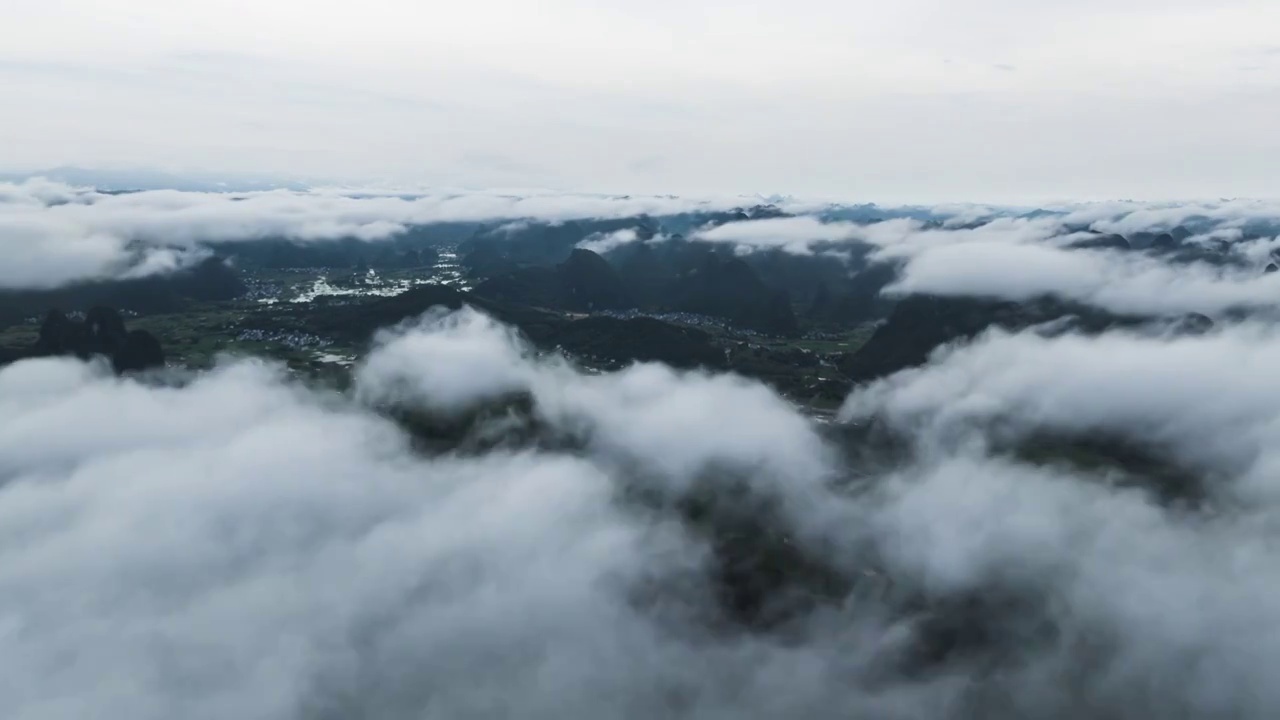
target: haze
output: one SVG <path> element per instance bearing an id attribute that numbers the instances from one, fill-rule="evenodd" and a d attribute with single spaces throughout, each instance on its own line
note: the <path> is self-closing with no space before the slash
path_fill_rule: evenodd
<path id="1" fill-rule="evenodd" d="M 1280 156 L 1271 120 L 1280 114 L 1280 7 L 1266 0 L 1062 2 L 952 1 L 622 2 L 479 0 L 465 4 L 377 0 L 353 4 L 211 0 L 195 4 L 140 0 L 124 4 L 89 0 L 11 0 L 0 22 L 0 84 L 6 99 L 0 122 L 0 170 L 30 171 L 64 164 L 237 172 L 433 185 L 678 193 L 775 192 L 886 202 L 973 201 L 1005 202 L 1113 198 L 1165 199 L 1271 195 L 1270 175 Z"/>

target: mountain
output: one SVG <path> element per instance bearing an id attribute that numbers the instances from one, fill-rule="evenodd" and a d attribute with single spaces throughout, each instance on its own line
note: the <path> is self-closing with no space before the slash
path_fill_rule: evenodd
<path id="1" fill-rule="evenodd" d="M 1122 236 L 1114 234 L 1094 234 L 1093 236 L 1074 241 L 1068 247 L 1072 249 L 1096 249 L 1131 250 L 1130 242 Z"/>
<path id="2" fill-rule="evenodd" d="M 243 296 L 248 289 L 237 272 L 221 259 L 209 258 L 194 266 L 171 273 L 124 280 L 98 280 L 79 283 L 53 290 L 18 290 L 0 291 L 0 328 L 29 318 L 40 316 L 50 308 L 60 308 L 66 311 L 86 311 L 95 306 L 108 306 L 143 314 L 174 312 L 182 309 L 192 302 L 212 302 L 230 300 Z"/>
<path id="3" fill-rule="evenodd" d="M 787 293 L 767 286 L 747 263 L 736 257 L 725 259 L 712 254 L 696 269 L 685 274 L 674 283 L 670 290 L 671 304 L 674 310 L 725 318 L 744 327 L 782 336 L 792 336 L 798 333 L 798 324 Z"/>
<path id="4" fill-rule="evenodd" d="M 469 305 L 519 329 L 526 338 L 543 349 L 560 349 L 603 365 L 618 367 L 634 362 L 655 361 L 681 368 L 701 367 L 722 369 L 726 367 L 725 353 L 706 332 L 649 318 L 624 319 L 602 316 L 573 319 L 560 314 L 463 292 L 446 286 L 424 285 L 395 296 L 357 305 L 305 310 L 295 318 L 300 323 L 293 329 L 361 343 L 367 342 L 377 330 L 420 315 L 433 307 L 458 308 Z M 279 319 L 269 329 L 280 329 Z"/>
<path id="5" fill-rule="evenodd" d="M 128 331 L 122 317 L 115 309 L 95 305 L 79 320 L 72 319 L 59 310 L 50 310 L 41 325 L 37 341 L 29 348 L 0 348 L 0 363 L 26 358 L 58 356 L 72 356 L 84 359 L 100 356 L 107 357 L 116 373 L 139 371 L 165 366 L 165 358 L 161 343 L 151 333 L 141 330 Z"/>
<path id="6" fill-rule="evenodd" d="M 615 269 L 598 254 L 584 249 L 573 249 L 566 260 L 553 268 L 539 267 L 518 269 L 489 279 L 476 286 L 474 293 L 478 296 L 507 302 L 568 311 L 584 312 L 633 308 L 635 304 Z"/>
<path id="7" fill-rule="evenodd" d="M 351 238 L 319 242 L 304 242 L 278 238 L 244 241 L 214 243 L 210 246 L 221 254 L 234 258 L 236 262 L 246 267 L 272 269 L 295 268 L 372 268 L 381 270 L 414 268 L 434 265 L 439 256 L 430 233 L 418 232 L 372 242 Z"/>
<path id="8" fill-rule="evenodd" d="M 530 222 L 505 224 L 481 228 L 457 247 L 464 264 L 478 276 L 484 275 L 474 259 L 482 256 L 489 264 L 497 257 L 520 266 L 533 265 L 548 266 L 564 262 L 577 246 L 590 239 L 626 230 L 634 231 L 637 237 L 643 239 L 652 238 L 657 231 L 657 222 L 645 216 L 618 219 L 578 220 L 559 223 Z"/>
<path id="9" fill-rule="evenodd" d="M 952 342 L 971 338 L 991 327 L 1017 330 L 1070 317 L 1076 318 L 1078 327 L 1087 331 L 1096 332 L 1120 322 L 1135 320 L 1049 298 L 1020 303 L 993 299 L 943 297 L 930 295 L 912 295 L 899 302 L 887 319 L 858 351 L 840 362 L 839 369 L 853 382 L 864 382 L 887 376 L 904 369 L 924 364 L 935 349 Z"/>
<path id="10" fill-rule="evenodd" d="M 894 305 L 894 301 L 881 295 L 882 290 L 897 278 L 897 270 L 888 264 L 873 264 L 859 272 L 831 283 L 824 281 L 818 281 L 805 313 L 806 319 L 821 324 L 848 327 L 885 317 Z"/>

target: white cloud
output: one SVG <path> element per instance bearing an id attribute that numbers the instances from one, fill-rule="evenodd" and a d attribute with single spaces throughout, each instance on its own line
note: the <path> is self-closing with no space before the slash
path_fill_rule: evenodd
<path id="1" fill-rule="evenodd" d="M 472 309 L 466 308 L 455 313 L 436 312 L 400 327 L 380 332 L 375 340 L 382 346 L 361 364 L 357 372 L 359 392 L 362 399 L 372 404 L 387 403 L 420 405 L 435 414 L 447 417 L 459 415 L 481 405 L 527 390 L 533 379 L 533 368 L 510 330 Z"/>
<path id="2" fill-rule="evenodd" d="M 651 715 L 671 693 L 694 692 L 697 707 L 734 714 L 816 708 L 836 698 L 837 684 L 822 680 L 784 690 L 788 653 L 745 639 L 727 648 L 680 635 L 679 618 L 635 601 L 645 583 L 675 581 L 697 570 L 708 548 L 674 524 L 617 502 L 626 478 L 678 488 L 715 463 L 741 460 L 750 480 L 799 495 L 807 474 L 822 468 L 821 447 L 810 425 L 766 389 L 743 382 L 642 368 L 580 387 L 564 367 L 524 365 L 550 420 L 563 431 L 588 431 L 587 452 L 496 452 L 484 457 L 418 457 L 393 425 L 350 403 L 287 384 L 268 367 L 244 363 L 220 369 L 175 389 L 116 380 L 73 361 L 42 359 L 0 369 L 0 526 L 3 701 L 6 717 L 27 718 L 105 713 L 141 718 L 242 715 L 276 718 L 347 713 L 377 716 L 495 711 L 545 718 L 565 711 Z M 470 313 L 388 338 L 359 376 L 375 390 L 411 371 L 401 360 L 418 353 L 424 380 L 403 402 L 444 408 L 488 396 L 484 382 L 508 370 L 477 363 L 468 346 L 519 352 L 504 330 Z M 741 427 L 717 430 L 708 423 L 712 406 L 733 408 Z M 674 602 L 692 612 L 709 599 L 697 592 Z M 463 389 L 426 380 L 432 372 L 461 381 Z M 764 684 L 741 696 L 741 682 L 754 678 Z"/>
<path id="3" fill-rule="evenodd" d="M 1089 708 L 1116 702 L 1151 678 L 1176 679 L 1177 690 L 1134 701 L 1147 708 L 1195 714 L 1228 712 L 1260 717 L 1278 697 L 1255 664 L 1277 650 L 1270 632 L 1273 608 L 1263 600 L 1274 580 L 1266 559 L 1278 538 L 1270 518 L 1280 497 L 1275 479 L 1280 443 L 1279 384 L 1271 370 L 1280 354 L 1280 339 L 1272 326 L 1242 325 L 1198 337 L 1166 337 L 1113 332 L 1096 338 L 991 332 L 970 345 L 942 353 L 924 368 L 906 371 L 854 393 L 843 410 L 847 418 L 877 418 L 905 433 L 922 453 L 922 467 L 903 472 L 878 490 L 889 501 L 874 521 L 892 565 L 903 567 L 937 593 L 967 590 L 989 597 L 994 586 L 1046 599 L 1059 634 L 1049 644 L 1062 654 L 1047 666 L 1062 669 L 1100 652 L 1108 659 L 1093 668 L 1110 679 L 1066 690 L 1059 676 L 1030 671 L 1024 679 L 1046 692 L 1041 708 L 1057 693 L 1086 693 Z M 1076 475 L 989 458 L 983 451 L 991 440 L 1046 433 L 1148 442 L 1193 469 L 1205 484 L 1210 511 L 1163 509 L 1145 492 L 1116 489 L 1113 475 Z"/>
<path id="4" fill-rule="evenodd" d="M 957 245 L 940 246 L 922 251 L 907 261 L 900 279 L 888 288 L 887 292 L 919 292 L 945 295 L 984 296 L 1023 300 L 1042 295 L 1052 295 L 1120 313 L 1161 315 L 1195 312 L 1213 316 L 1234 308 L 1272 308 L 1280 301 L 1280 281 L 1272 274 L 1262 274 L 1262 267 L 1221 267 L 1200 263 L 1176 265 L 1145 255 L 1103 251 L 1066 250 L 1042 245 L 1008 245 L 975 242 Z"/>
<path id="5" fill-rule="evenodd" d="M 1280 298 L 1280 279 L 1262 272 L 1276 243 L 1270 240 L 1238 242 L 1230 246 L 1229 253 L 1246 261 L 1246 265 L 1172 262 L 1159 257 L 1137 252 L 1073 249 L 1071 243 L 1091 236 L 1066 232 L 1063 218 L 1047 217 L 1033 219 L 1001 218 L 970 229 L 929 228 L 915 220 L 899 219 L 856 228 L 854 237 L 877 248 L 871 257 L 902 264 L 899 279 L 885 292 L 994 297 L 1020 301 L 1044 295 L 1052 295 L 1120 313 L 1141 314 L 1176 314 L 1192 312 L 1215 315 L 1237 308 L 1272 308 Z M 1235 235 L 1217 234 L 1224 241 Z M 1145 224 L 1130 227 L 1151 228 Z"/>
<path id="6" fill-rule="evenodd" d="M 1057 431 L 1135 437 L 1159 443 L 1177 455 L 1213 466 L 1226 458 L 1243 464 L 1227 468 L 1236 474 L 1247 474 L 1250 467 L 1265 469 L 1280 459 L 1275 450 L 1280 424 L 1280 381 L 1272 380 L 1271 365 L 1280 360 L 1280 336 L 1272 325 L 1232 325 L 1202 336 L 1163 337 L 1158 335 L 1112 332 L 1094 338 L 1072 335 L 1049 338 L 1030 333 L 1013 335 L 993 331 L 968 346 L 945 352 L 930 365 L 885 379 L 850 397 L 844 412 L 850 417 L 877 414 L 909 427 L 927 426 L 931 437 L 954 437 L 977 426 L 988 429 L 994 423 L 1021 435 L 1045 428 Z M 1259 477 L 1279 499 L 1273 480 Z M 1223 370 L 1228 358 L 1231 371 Z"/>
<path id="7" fill-rule="evenodd" d="M 157 270 L 196 259 L 203 243 L 276 238 L 311 241 L 351 238 L 373 241 L 395 236 L 410 226 L 440 222 L 523 221 L 559 222 L 574 219 L 627 217 L 644 214 L 659 215 L 702 210 L 723 210 L 742 203 L 743 198 L 606 197 L 545 192 L 516 195 L 475 192 L 403 195 L 373 192 L 353 193 L 333 189 L 308 192 L 276 191 L 245 193 L 207 193 L 161 190 L 112 195 L 35 180 L 19 184 L 0 184 L 0 287 L 22 288 L 54 286 L 81 279 L 136 274 L 147 268 Z"/>
<path id="8" fill-rule="evenodd" d="M 512 331 L 477 311 L 466 308 L 452 313 L 430 315 L 378 336 L 379 347 L 358 370 L 359 396 L 371 403 L 395 402 L 424 408 L 437 415 L 458 416 L 486 403 L 519 393 L 529 393 L 546 417 L 561 427 L 591 427 L 591 443 L 626 455 L 627 459 L 662 468 L 669 477 L 694 478 L 710 464 L 740 464 L 776 477 L 821 478 L 831 461 L 809 424 L 786 403 L 761 385 L 738 378 L 674 372 L 662 366 L 644 365 L 602 376 L 584 375 L 551 357 L 534 363 L 535 354 Z M 727 411 L 744 420 L 733 427 L 712 431 L 716 418 Z"/>
<path id="9" fill-rule="evenodd" d="M 1064 220 L 1068 222 L 1091 222 L 1093 227 L 1102 232 L 1112 232 L 1122 234 L 1144 231 L 1162 231 L 1171 229 L 1191 219 L 1202 219 L 1227 228 L 1234 227 L 1250 220 L 1261 220 L 1273 223 L 1280 221 L 1280 203 L 1269 200 L 1252 200 L 1246 199 L 1217 202 L 1148 204 L 1125 203 L 1121 204 L 1101 204 L 1095 209 L 1087 206 L 1067 215 Z"/>
<path id="10" fill-rule="evenodd" d="M 768 248 L 808 255 L 825 246 L 852 243 L 874 246 L 876 259 L 904 264 L 895 291 L 1024 298 L 1050 293 L 1121 312 L 1197 312 L 1216 314 L 1233 307 L 1274 306 L 1276 277 L 1260 275 L 1276 246 L 1273 240 L 1240 241 L 1243 222 L 1271 218 L 1267 204 L 1225 203 L 1217 205 L 1146 207 L 1127 205 L 1077 206 L 1066 214 L 1032 218 L 997 217 L 974 227 L 958 227 L 959 222 L 987 216 L 989 209 L 964 206 L 934 208 L 935 216 L 950 219 L 939 228 L 906 217 L 863 226 L 841 221 L 825 222 L 812 215 L 734 222 L 694 232 L 693 239 L 730 244 L 745 252 Z M 507 226 L 588 218 L 614 218 L 726 209 L 745 203 L 746 198 L 615 197 L 528 191 L 521 195 L 480 192 L 432 194 L 327 189 L 305 192 L 212 193 L 159 191 L 112 195 L 35 180 L 20 184 L 0 184 L 0 274 L 0 288 L 50 287 L 88 278 L 129 277 L 175 269 L 205 256 L 204 243 L 280 237 L 309 242 L 348 237 L 374 241 L 394 236 L 411 226 L 440 222 L 506 222 Z M 1081 236 L 1064 233 L 1067 225 L 1087 221 L 1100 230 L 1162 229 L 1172 218 L 1205 217 L 1210 224 L 1195 242 L 1234 241 L 1231 251 L 1252 265 L 1244 269 L 1170 264 L 1143 255 L 1069 250 L 1065 246 Z M 638 239 L 633 230 L 587 239 L 581 245 L 601 252 Z M 797 201 L 783 208 L 807 206 Z"/>
<path id="11" fill-rule="evenodd" d="M 610 375 L 580 375 L 562 363 L 532 360 L 506 330 L 469 311 L 385 335 L 356 381 L 366 400 L 387 400 L 386 387 L 408 388 L 397 400 L 424 408 L 457 409 L 493 396 L 491 387 L 523 387 L 534 396 L 533 412 L 561 442 L 478 455 L 417 453 L 397 428 L 353 399 L 293 384 L 267 365 L 239 362 L 170 387 L 148 386 L 69 360 L 25 361 L 0 371 L 0 709 L 17 720 L 102 714 L 151 718 L 469 715 L 749 718 L 831 713 L 885 717 L 1075 717 L 1095 713 L 1269 717 L 1280 704 L 1269 670 L 1277 654 L 1272 523 L 1265 522 L 1279 496 L 1260 492 L 1238 511 L 1196 519 L 1084 477 L 1000 461 L 957 447 L 890 470 L 842 467 L 835 447 L 779 397 L 751 381 L 643 365 Z M 1275 448 L 1274 332 L 1242 327 L 1202 339 L 993 337 L 860 396 L 866 407 L 929 439 L 951 421 L 974 423 L 999 412 L 1034 423 L 1134 423 L 1141 432 L 1186 438 L 1242 459 L 1255 439 Z M 840 605 L 804 611 L 782 637 L 728 624 L 703 576 L 715 550 L 707 539 L 664 512 L 628 502 L 626 488 L 678 494 L 718 472 L 778 498 L 787 540 L 844 572 L 862 574 L 870 562 L 893 581 L 887 595 L 854 594 Z M 958 620 L 1012 654 L 954 658 L 939 674 L 902 673 L 894 665 L 928 623 L 902 604 L 914 588 L 930 601 L 1017 599 Z M 873 485 L 860 496 L 830 490 L 826 483 L 852 471 Z M 1225 464 L 1239 478 L 1269 478 L 1248 465 Z M 1224 370 L 1221 357 L 1243 357 L 1240 373 Z"/>
<path id="12" fill-rule="evenodd" d="M 800 216 L 796 217 L 772 218 L 732 222 L 695 232 L 692 238 L 705 241 L 729 243 L 748 249 L 769 249 L 774 248 L 797 254 L 811 254 L 815 244 L 845 241 L 853 236 L 856 226 L 850 223 L 838 222 L 824 222 L 813 216 Z"/>
<path id="13" fill-rule="evenodd" d="M 637 241 L 640 237 L 636 230 L 628 228 L 619 230 L 609 233 L 595 235 L 578 243 L 577 247 L 583 249 L 602 254 Z"/>

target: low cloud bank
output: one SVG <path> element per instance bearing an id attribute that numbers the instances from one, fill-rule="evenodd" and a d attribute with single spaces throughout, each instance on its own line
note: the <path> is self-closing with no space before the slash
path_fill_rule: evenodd
<path id="1" fill-rule="evenodd" d="M 269 718 L 522 716 L 752 718 L 831 714 L 884 717 L 1274 717 L 1280 702 L 1269 668 L 1280 655 L 1274 589 L 1272 494 L 1253 491 L 1252 504 L 1199 517 L 1069 470 L 996 458 L 958 433 L 1004 415 L 1030 424 L 1092 423 L 1177 440 L 1196 436 L 1229 488 L 1270 482 L 1249 454 L 1276 433 L 1275 333 L 1251 326 L 1180 340 L 1112 334 L 1096 340 L 992 335 L 850 398 L 849 417 L 877 417 L 911 438 L 920 452 L 885 467 L 844 460 L 844 447 L 763 386 L 743 379 L 639 365 L 617 373 L 590 376 L 553 357 L 539 357 L 506 328 L 473 311 L 430 315 L 382 334 L 347 396 L 299 385 L 268 364 L 240 361 L 177 384 L 113 379 L 103 368 L 65 360 L 26 361 L 0 370 L 0 706 L 5 717 Z M 415 411 L 449 424 L 496 406 L 487 423 L 537 427 L 537 440 L 497 442 L 486 449 L 423 450 L 387 414 Z M 807 563 L 818 564 L 788 594 L 756 588 L 786 609 L 777 625 L 743 618 L 744 575 L 781 585 Z M 765 523 L 726 535 L 706 530 L 726 518 Z M 773 553 L 745 563 L 739 547 L 768 540 Z M 1245 360 L 1240 377 L 1224 364 L 1232 351 Z"/>
<path id="2" fill-rule="evenodd" d="M 924 293 L 957 296 L 987 296 L 1020 301 L 1042 295 L 1052 295 L 1124 314 L 1176 314 L 1196 312 L 1215 316 L 1232 309 L 1271 308 L 1280 303 L 1280 279 L 1274 273 L 1264 274 L 1261 268 L 1212 265 L 1204 262 L 1176 264 L 1146 255 L 1112 251 L 1066 249 L 1045 245 L 974 242 L 954 245 L 941 245 L 917 251 L 904 262 L 898 281 L 885 290 L 889 293 Z"/>
<path id="3" fill-rule="evenodd" d="M 361 194 L 335 190 L 208 193 L 162 190 L 112 194 L 33 179 L 22 184 L 0 183 L 0 288 L 47 288 L 85 279 L 118 277 L 154 262 L 157 253 L 191 262 L 202 244 L 276 238 L 305 242 L 353 238 L 375 242 L 404 232 L 411 227 L 435 223 L 523 221 L 547 222 L 725 210 L 742 203 L 744 198 L 686 199 L 671 197 L 617 197 L 565 194 L 508 195 L 476 192 L 435 195 L 395 195 Z"/>
<path id="4" fill-rule="evenodd" d="M 847 419 L 876 416 L 930 437 L 958 441 L 984 437 L 994 430 L 1026 435 L 1040 430 L 1136 439 L 1157 445 L 1178 457 L 1245 482 L 1252 490 L 1275 485 L 1265 477 L 1280 461 L 1280 382 L 1269 369 L 1280 360 L 1280 333 L 1273 324 L 1249 323 L 1227 326 L 1198 337 L 1115 331 L 1092 337 L 1069 335 L 1057 337 L 992 331 L 967 346 L 942 349 L 931 364 L 884 379 L 852 395 L 842 412 Z M 1224 483 L 1222 492 L 1234 492 L 1242 486 Z"/>
<path id="5" fill-rule="evenodd" d="M 1239 229 L 1216 231 L 1187 239 L 1192 248 L 1223 241 L 1226 247 L 1213 247 L 1218 262 L 1206 259 L 1191 262 L 1141 252 L 1073 247 L 1097 235 L 1071 230 L 1061 216 L 1026 218 L 1008 217 L 987 220 L 968 228 L 949 224 L 931 225 L 907 217 L 862 225 L 841 221 L 824 223 L 813 216 L 741 221 L 704 230 L 692 236 L 698 240 L 731 244 L 744 251 L 771 249 L 804 255 L 852 244 L 866 250 L 869 260 L 898 266 L 898 280 L 885 289 L 891 295 L 922 293 L 962 297 L 991 297 L 1020 301 L 1047 294 L 1119 313 L 1167 315 L 1195 312 L 1216 316 L 1234 309 L 1274 308 L 1280 300 L 1280 276 L 1262 273 L 1280 247 L 1276 238 L 1242 239 Z"/>
<path id="6" fill-rule="evenodd" d="M 824 222 L 813 216 L 793 217 L 738 221 L 699 231 L 693 235 L 694 239 L 712 242 L 720 242 L 732 244 L 748 250 L 775 249 L 802 255 L 813 254 L 815 246 L 846 241 L 853 237 L 857 226 L 846 222 Z"/>
<path id="7" fill-rule="evenodd" d="M 588 250 L 600 254 L 607 253 L 618 248 L 640 241 L 640 235 L 636 230 L 627 228 L 615 231 L 610 233 L 596 234 L 577 244 L 578 248 Z"/>
<path id="8" fill-rule="evenodd" d="M 812 213 L 736 221 L 687 233 L 691 240 L 731 244 L 740 251 L 776 250 L 801 255 L 827 253 L 846 258 L 851 247 L 902 267 L 901 280 L 890 291 L 1021 298 L 1048 293 L 1122 312 L 1200 312 L 1215 314 L 1231 308 L 1274 305 L 1274 282 L 1255 277 L 1280 248 L 1280 241 L 1258 234 L 1280 222 L 1280 205 L 1247 201 L 1174 205 L 1103 204 L 1059 207 L 1035 213 L 979 206 L 877 209 L 875 222 L 831 219 L 842 206 L 818 207 L 791 200 L 781 203 L 780 210 Z M 502 193 L 398 194 L 335 190 L 210 193 L 159 190 L 114 195 L 37 179 L 0 187 L 0 289 L 51 288 L 82 280 L 133 277 L 187 267 L 205 257 L 207 244 L 275 238 L 312 242 L 349 238 L 376 242 L 424 225 L 450 222 L 553 223 L 582 219 L 671 216 L 723 211 L 754 202 L 751 198 L 618 197 L 560 193 Z M 1081 230 L 1122 233 L 1162 231 L 1189 222 L 1188 245 L 1222 252 L 1244 267 L 1172 262 L 1142 254 L 1071 248 L 1072 243 L 1090 236 Z M 640 233 L 625 229 L 585 240 L 580 246 L 604 253 L 641 239 Z"/>

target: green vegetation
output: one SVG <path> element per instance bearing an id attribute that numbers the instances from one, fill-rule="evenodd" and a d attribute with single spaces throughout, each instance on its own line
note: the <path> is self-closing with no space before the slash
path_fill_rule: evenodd
<path id="1" fill-rule="evenodd" d="M 169 364 L 194 368 L 211 368 L 220 355 L 264 357 L 284 362 L 293 367 L 301 367 L 355 357 L 357 351 L 352 345 L 282 329 L 277 332 L 253 330 L 260 327 L 272 325 L 274 318 L 289 314 L 292 308 L 282 309 L 253 302 L 200 303 L 183 312 L 155 314 L 131 318 L 130 327 L 147 331 L 160 338 Z M 0 331 L 0 348 L 26 348 L 35 345 L 39 335 L 39 324 L 21 323 Z"/>
<path id="2" fill-rule="evenodd" d="M 824 334 L 820 337 L 778 338 L 760 339 L 759 344 L 768 348 L 781 350 L 798 349 L 822 355 L 857 352 L 870 338 L 876 329 L 875 323 L 866 323 L 854 329 L 835 333 Z"/>
<path id="3" fill-rule="evenodd" d="M 0 330 L 0 347 L 27 347 L 35 344 L 39 334 L 39 324 L 23 323 Z"/>
<path id="4" fill-rule="evenodd" d="M 840 359 L 857 350 L 873 334 L 873 325 L 830 331 L 816 326 L 790 337 L 770 337 L 712 317 L 688 313 L 663 313 L 654 318 L 632 310 L 630 315 L 571 308 L 549 309 L 460 291 L 450 286 L 421 284 L 451 280 L 426 267 L 381 268 L 375 274 L 344 268 L 321 270 L 242 266 L 234 277 L 244 290 L 239 300 L 177 298 L 141 307 L 122 302 L 119 306 L 131 326 L 160 338 L 168 365 L 195 368 L 211 368 L 221 356 L 257 356 L 279 361 L 305 373 L 341 375 L 365 351 L 374 332 L 438 305 L 453 307 L 468 303 L 519 329 L 542 349 L 558 348 L 587 367 L 598 369 L 617 369 L 633 362 L 658 361 L 677 367 L 731 371 L 761 380 L 797 402 L 830 409 L 840 405 L 849 384 L 837 368 Z M 40 324 L 24 320 L 0 331 L 0 350 L 19 350 L 35 346 Z M 585 297 L 595 304 L 617 285 L 616 278 L 600 289 L 589 283 L 598 273 L 582 272 L 588 278 L 563 285 L 570 298 Z M 582 265 L 588 260 L 608 270 L 608 265 L 591 253 L 577 253 Z M 84 312 L 78 302 L 62 309 Z"/>

